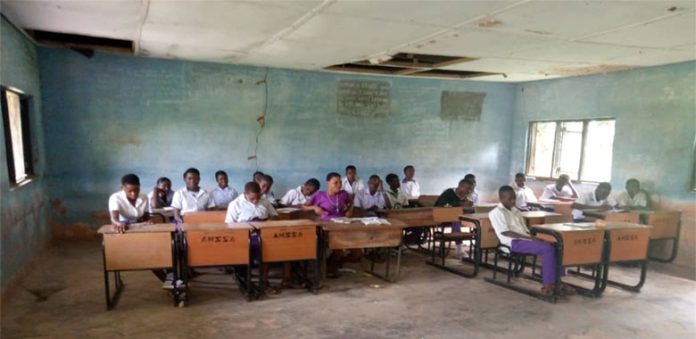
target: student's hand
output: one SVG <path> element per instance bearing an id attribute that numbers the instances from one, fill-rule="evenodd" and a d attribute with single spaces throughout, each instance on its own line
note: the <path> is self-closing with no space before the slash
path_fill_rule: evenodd
<path id="1" fill-rule="evenodd" d="M 120 233 L 124 233 L 127 229 L 127 225 L 125 223 L 119 222 L 115 222 L 117 223 L 113 223 L 114 230 Z"/>
<path id="2" fill-rule="evenodd" d="M 473 201 L 467 201 L 469 200 L 462 202 L 462 207 L 473 207 L 474 205 Z"/>
<path id="3" fill-rule="evenodd" d="M 599 208 L 600 211 L 604 211 L 611 210 L 612 208 L 612 206 L 608 204 L 604 203 L 606 204 L 601 205 Z"/>
<path id="4" fill-rule="evenodd" d="M 312 206 L 315 213 L 322 216 L 327 214 L 329 213 L 321 208 L 322 207 L 316 206 Z"/>

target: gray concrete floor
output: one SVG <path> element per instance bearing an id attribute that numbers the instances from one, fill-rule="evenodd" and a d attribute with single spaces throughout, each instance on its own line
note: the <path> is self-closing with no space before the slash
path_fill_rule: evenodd
<path id="1" fill-rule="evenodd" d="M 117 308 L 109 313 L 105 309 L 101 254 L 98 242 L 71 242 L 54 246 L 42 256 L 41 263 L 15 288 L 6 293 L 2 302 L 2 338 L 33 337 L 66 337 L 231 338 L 474 338 L 694 338 L 696 334 L 696 282 L 649 271 L 647 282 L 640 295 L 609 288 L 600 299 L 571 296 L 554 305 L 484 282 L 483 277 L 491 274 L 486 269 L 476 279 L 467 279 L 424 265 L 424 256 L 406 251 L 400 281 L 391 285 L 362 272 L 358 263 L 350 267 L 357 271 L 329 281 L 317 296 L 302 290 L 286 290 L 278 295 L 251 302 L 245 301 L 234 284 L 224 290 L 193 284 L 190 305 L 185 308 L 174 308 L 168 296 L 151 272 L 125 272 L 123 276 L 126 287 Z M 218 274 L 215 269 L 199 278 L 232 282 L 231 276 Z M 613 270 L 613 277 L 630 279 L 637 270 L 621 268 Z"/>

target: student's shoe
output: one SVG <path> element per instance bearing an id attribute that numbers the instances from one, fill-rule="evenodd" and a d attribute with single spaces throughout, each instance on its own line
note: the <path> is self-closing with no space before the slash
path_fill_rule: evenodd
<path id="1" fill-rule="evenodd" d="M 164 282 L 163 283 L 162 288 L 165 289 L 170 290 L 174 288 L 173 281 L 173 275 L 172 273 L 168 273 Z"/>

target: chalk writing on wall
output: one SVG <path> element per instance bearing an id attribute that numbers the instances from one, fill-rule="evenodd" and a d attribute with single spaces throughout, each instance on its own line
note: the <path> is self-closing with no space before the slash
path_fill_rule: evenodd
<path id="1" fill-rule="evenodd" d="M 385 81 L 342 80 L 338 82 L 337 91 L 337 114 L 360 117 L 387 117 L 391 115 L 390 83 Z"/>
<path id="2" fill-rule="evenodd" d="M 487 93 L 459 91 L 443 91 L 441 95 L 441 118 L 444 120 L 462 120 L 479 121 L 481 114 L 483 102 Z"/>

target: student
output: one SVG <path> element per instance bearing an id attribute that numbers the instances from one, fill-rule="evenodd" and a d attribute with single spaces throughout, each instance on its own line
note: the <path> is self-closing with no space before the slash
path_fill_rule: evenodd
<path id="1" fill-rule="evenodd" d="M 320 182 L 316 178 L 311 178 L 302 185 L 290 190 L 281 198 L 280 205 L 287 206 L 299 206 L 303 205 L 310 200 L 313 194 L 319 190 L 320 186 Z"/>
<path id="2" fill-rule="evenodd" d="M 261 185 L 261 182 L 265 174 L 264 173 L 260 171 L 255 171 L 252 177 L 252 181 L 253 181 Z"/>
<path id="3" fill-rule="evenodd" d="M 628 209 L 647 209 L 649 206 L 649 202 L 648 193 L 640 188 L 640 182 L 636 179 L 632 178 L 627 180 L 625 185 L 626 191 L 621 193 L 618 198 L 618 205 L 623 208 Z"/>
<path id="4" fill-rule="evenodd" d="M 470 181 L 472 184 L 473 188 L 470 194 L 470 199 L 474 204 L 478 204 L 479 202 L 479 193 L 477 189 L 476 190 L 477 183 L 476 178 L 474 174 L 469 173 L 465 175 L 464 180 Z"/>
<path id="5" fill-rule="evenodd" d="M 469 180 L 463 179 L 458 182 L 458 187 L 445 190 L 438 198 L 435 204 L 436 207 L 462 207 L 468 209 L 473 209 L 474 203 L 471 193 L 473 192 L 474 184 Z M 455 240 L 456 248 L 456 254 L 458 258 L 462 256 L 462 240 Z M 451 229 L 452 227 L 452 232 L 461 232 L 461 222 L 452 222 Z"/>
<path id="6" fill-rule="evenodd" d="M 212 197 L 215 204 L 218 209 L 226 209 L 229 204 L 235 199 L 239 196 L 239 193 L 233 188 L 228 185 L 228 176 L 226 172 L 220 170 L 215 173 L 215 178 L 218 185 L 215 189 L 214 188 L 211 192 Z"/>
<path id="7" fill-rule="evenodd" d="M 408 196 L 401 191 L 400 186 L 401 188 L 399 177 L 395 174 L 391 173 L 386 176 L 386 180 L 389 188 L 386 192 L 388 197 L 387 204 L 387 208 L 391 209 L 394 208 L 400 208 L 409 206 L 409 200 Z"/>
<path id="8" fill-rule="evenodd" d="M 584 220 L 583 210 L 589 209 L 598 210 L 608 210 L 613 208 L 617 203 L 610 197 L 611 189 L 610 183 L 606 182 L 601 182 L 594 191 L 588 192 L 581 195 L 572 205 L 573 210 L 572 212 L 574 220 L 579 221 Z"/>
<path id="9" fill-rule="evenodd" d="M 140 193 L 140 181 L 138 176 L 134 174 L 127 174 L 122 177 L 121 182 L 121 190 L 111 195 L 108 201 L 108 206 L 111 222 L 118 232 L 123 232 L 128 229 L 128 224 L 142 222 L 149 220 L 149 203 L 146 195 Z"/>
<path id="10" fill-rule="evenodd" d="M 550 199 L 554 200 L 565 199 L 578 199 L 578 194 L 568 175 L 562 173 L 558 178 L 555 184 L 551 184 L 547 185 L 542 195 L 541 199 Z"/>
<path id="11" fill-rule="evenodd" d="M 157 179 L 156 185 L 153 189 L 153 191 L 148 194 L 149 210 L 151 213 L 153 209 L 159 209 L 170 206 L 173 198 L 174 193 L 171 189 L 171 180 L 166 177 L 161 177 Z"/>
<path id="12" fill-rule="evenodd" d="M 405 176 L 401 183 L 401 188 L 404 194 L 410 199 L 417 199 L 420 195 L 420 189 L 419 184 L 414 178 L 415 172 L 415 168 L 411 165 L 406 165 L 403 170 Z"/>
<path id="13" fill-rule="evenodd" d="M 342 187 L 345 191 L 353 196 L 359 192 L 365 189 L 365 185 L 361 179 L 357 175 L 357 170 L 354 165 L 350 165 L 346 167 L 345 172 L 346 176 L 342 180 Z"/>
<path id="14" fill-rule="evenodd" d="M 368 189 L 356 193 L 354 199 L 354 207 L 367 212 L 366 214 L 374 216 L 377 210 L 384 209 L 387 204 L 386 201 L 388 200 L 382 186 L 382 181 L 380 177 L 376 175 L 372 175 L 368 181 Z"/>
<path id="15" fill-rule="evenodd" d="M 261 198 L 269 201 L 273 206 L 277 206 L 277 200 L 274 195 L 273 191 L 271 190 L 274 180 L 270 175 L 264 174 L 259 183 L 261 191 Z"/>
<path id="16" fill-rule="evenodd" d="M 513 188 L 509 186 L 502 186 L 499 190 L 499 198 L 500 202 L 494 209 L 489 212 L 489 217 L 491 224 L 495 231 L 501 244 L 509 247 L 512 253 L 529 254 L 538 255 L 542 257 L 542 281 L 543 285 L 541 292 L 546 295 L 552 295 L 555 282 L 561 283 L 560 277 L 557 277 L 556 268 L 556 263 L 557 259 L 554 245 L 532 236 L 526 226 L 526 224 L 519 210 L 515 207 L 516 195 Z M 562 292 L 568 294 L 572 294 L 573 290 L 570 286 L 563 284 L 560 287 Z"/>
<path id="17" fill-rule="evenodd" d="M 531 206 L 527 204 L 531 203 L 537 203 L 537 199 L 532 189 L 526 186 L 526 178 L 525 174 L 521 173 L 517 173 L 515 176 L 514 182 L 512 186 L 515 191 L 516 195 L 516 201 L 515 206 L 520 210 L 530 210 L 535 209 Z"/>
<path id="18" fill-rule="evenodd" d="M 209 193 L 205 190 L 199 187 L 200 179 L 200 172 L 195 168 L 190 168 L 185 171 L 183 177 L 186 185 L 187 186 L 175 192 L 171 205 L 174 209 L 174 219 L 178 222 L 183 222 L 182 217 L 184 215 L 191 212 L 209 210 L 215 207 L 215 203 Z"/>

